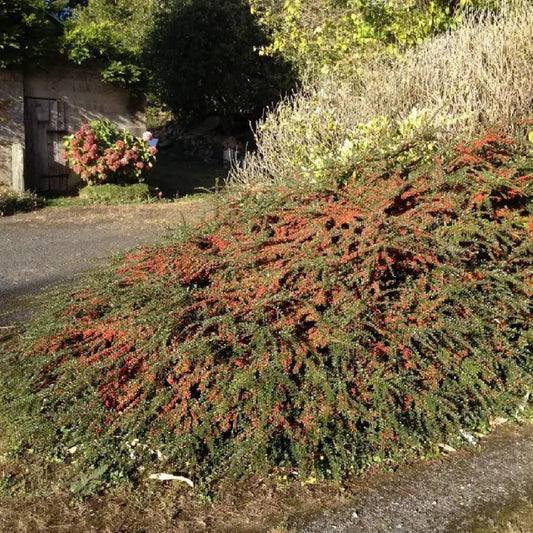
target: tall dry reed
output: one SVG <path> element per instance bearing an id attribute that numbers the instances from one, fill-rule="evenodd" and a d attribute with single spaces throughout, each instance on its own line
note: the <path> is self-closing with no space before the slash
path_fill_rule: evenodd
<path id="1" fill-rule="evenodd" d="M 297 94 L 283 102 L 264 119 L 257 129 L 258 152 L 249 158 L 247 168 L 235 170 L 230 176 L 230 183 L 243 185 L 285 183 L 303 172 L 310 174 L 325 161 L 333 162 L 341 158 L 343 144 L 354 136 L 355 131 L 370 138 L 360 145 L 374 147 L 382 141 L 383 130 L 365 129 L 365 125 L 379 118 L 384 120 L 392 135 L 402 131 L 394 126 L 402 123 L 416 109 L 425 118 L 415 125 L 420 135 L 442 147 L 457 139 L 468 140 L 491 125 L 522 118 L 530 118 L 533 114 L 533 5 L 526 1 L 506 3 L 498 14 L 471 13 L 459 29 L 442 34 L 394 59 L 376 59 L 367 66 L 362 79 L 345 81 L 326 77 L 308 84 Z"/>

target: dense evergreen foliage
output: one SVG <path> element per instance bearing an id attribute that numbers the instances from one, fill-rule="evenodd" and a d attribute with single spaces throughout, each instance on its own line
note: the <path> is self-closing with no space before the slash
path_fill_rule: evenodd
<path id="1" fill-rule="evenodd" d="M 295 72 L 334 70 L 344 76 L 351 76 L 359 71 L 360 62 L 373 55 L 415 44 L 438 32 L 454 26 L 458 20 L 457 9 L 459 5 L 487 5 L 495 2 L 466 0 L 458 3 L 381 2 L 316 0 L 312 2 L 265 0 L 174 0 L 164 3 L 157 0 L 93 0 L 89 1 L 68 0 L 0 0 L 0 20 L 3 30 L 0 42 L 0 67 L 23 63 L 60 50 L 75 63 L 98 60 L 103 80 L 142 93 L 150 92 L 152 102 L 168 106 L 183 117 L 204 117 L 211 113 L 258 118 L 266 108 L 295 86 Z"/>
<path id="2" fill-rule="evenodd" d="M 65 33 L 63 49 L 69 58 L 78 64 L 95 59 L 101 61 L 103 81 L 145 92 L 151 71 L 150 66 L 143 63 L 142 54 L 145 47 L 152 46 L 147 40 L 148 34 L 153 27 L 156 14 L 162 10 L 161 3 L 157 0 L 120 0 L 112 2 L 105 0 L 91 0 L 86 7 L 78 6 L 68 20 Z"/>
<path id="3" fill-rule="evenodd" d="M 423 448 L 484 424 L 492 414 L 513 414 L 532 384 L 532 268 L 533 164 L 531 150 L 497 130 L 429 164 L 399 163 L 396 157 L 366 161 L 344 187 L 315 191 L 281 190 L 248 194 L 225 207 L 211 224 L 175 244 L 130 255 L 120 267 L 93 286 L 75 292 L 59 316 L 44 320 L 49 333 L 35 337 L 15 368 L 31 367 L 31 385 L 39 415 L 52 440 L 45 445 L 68 458 L 67 448 L 77 445 L 76 466 L 104 465 L 103 480 L 139 475 L 139 467 L 151 469 L 158 456 L 166 468 L 209 485 L 232 476 L 286 467 L 305 475 L 339 478 L 383 458 L 397 457 L 407 450 Z"/>
<path id="4" fill-rule="evenodd" d="M 310 72 L 314 75 L 320 72 L 332 72 L 343 77 L 357 76 L 361 71 L 361 64 L 373 56 L 395 54 L 420 43 L 437 34 L 457 27 L 467 9 L 496 9 L 500 3 L 496 0 L 432 0 L 428 1 L 408 0 L 371 1 L 365 0 L 250 0 L 253 11 L 258 15 L 262 23 L 272 34 L 271 43 L 264 49 L 264 53 L 282 53 L 287 60 L 295 64 L 301 72 Z"/>
<path id="5" fill-rule="evenodd" d="M 0 67 L 32 61 L 54 51 L 62 50 L 66 57 L 78 64 L 98 60 L 103 80 L 139 92 L 150 92 L 153 102 L 168 106 L 183 116 L 204 116 L 211 113 L 234 114 L 256 118 L 270 105 L 296 85 L 295 73 L 333 71 L 344 77 L 360 74 L 360 64 L 372 56 L 398 51 L 458 24 L 462 12 L 457 8 L 466 6 L 483 7 L 499 4 L 491 0 L 465 0 L 458 2 L 369 2 L 361 0 L 316 0 L 312 2 L 268 0 L 174 0 L 163 3 L 158 0 L 92 0 L 88 1 L 72 0 L 0 0 L 0 20 L 3 30 L 0 42 Z"/>
<path id="6" fill-rule="evenodd" d="M 202 118 L 211 113 L 257 118 L 262 114 L 265 107 L 275 101 L 294 84 L 290 66 L 279 57 L 268 57 L 259 55 L 258 49 L 268 45 L 269 39 L 250 10 L 248 0 L 228 0 L 221 2 L 210 0 L 174 0 L 166 11 L 160 13 L 149 39 L 150 46 L 146 48 L 147 63 L 151 65 L 155 83 L 162 100 L 181 116 Z"/>
<path id="7" fill-rule="evenodd" d="M 47 7 L 42 0 L 0 0 L 0 68 L 5 68 L 14 65 L 20 65 L 27 61 L 35 62 L 44 58 L 53 51 L 57 51 L 59 46 L 59 38 L 62 32 L 62 26 L 48 14 L 47 10 L 51 13 L 61 10 L 64 2 L 51 2 Z"/>

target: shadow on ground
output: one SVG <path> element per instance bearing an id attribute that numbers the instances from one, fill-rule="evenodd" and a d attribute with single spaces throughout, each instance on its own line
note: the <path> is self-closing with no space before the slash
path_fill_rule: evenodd
<path id="1" fill-rule="evenodd" d="M 176 142 L 169 146 L 161 148 L 157 155 L 157 161 L 147 181 L 150 186 L 157 188 L 167 197 L 172 198 L 185 196 L 208 191 L 213 191 L 223 186 L 228 173 L 227 169 L 222 166 L 222 153 L 219 162 L 217 160 L 205 161 L 199 158 L 194 158 L 186 154 L 182 144 Z"/>
<path id="2" fill-rule="evenodd" d="M 49 209 L 0 218 L 0 240 L 2 247 L 0 258 L 0 327 L 6 327 L 26 317 L 33 307 L 26 298 L 40 294 L 42 289 L 71 281 L 79 275 L 91 270 L 103 268 L 114 254 L 124 253 L 140 245 L 154 245 L 166 238 L 170 232 L 183 225 L 196 225 L 213 212 L 213 198 L 201 197 L 168 203 L 139 204 L 115 206 L 81 206 Z"/>

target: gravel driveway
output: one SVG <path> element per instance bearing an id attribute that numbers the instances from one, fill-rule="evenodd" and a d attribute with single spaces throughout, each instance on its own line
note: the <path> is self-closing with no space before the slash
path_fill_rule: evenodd
<path id="1" fill-rule="evenodd" d="M 115 206 L 98 206 L 54 208 L 6 217 L 0 217 L 0 326 L 10 324 L 14 318 L 14 310 L 20 308 L 29 297 L 38 294 L 43 288 L 73 279 L 77 275 L 97 267 L 102 261 L 116 253 L 127 251 L 139 245 L 152 244 L 163 239 L 171 227 L 182 223 L 197 224 L 212 210 L 212 203 L 206 200 L 193 200 L 165 204 L 150 204 Z"/>
<path id="2" fill-rule="evenodd" d="M 497 518 L 533 499 L 533 425 L 527 424 L 521 427 L 510 424 L 497 429 L 494 433 L 483 439 L 475 449 L 463 449 L 446 458 L 408 465 L 391 474 L 383 473 L 355 487 L 352 505 L 335 513 L 318 517 L 297 529 L 305 533 L 444 533 L 466 532 L 487 533 Z M 530 530 L 501 529 L 502 533 L 520 533 L 533 531 L 532 523 Z"/>

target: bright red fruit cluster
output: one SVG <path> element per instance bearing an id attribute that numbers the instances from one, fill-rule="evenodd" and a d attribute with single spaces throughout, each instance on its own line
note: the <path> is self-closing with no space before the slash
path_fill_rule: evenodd
<path id="1" fill-rule="evenodd" d="M 50 363 L 42 378 L 62 392 L 79 378 L 91 383 L 99 393 L 92 428 L 116 433 L 127 427 L 142 427 L 151 438 L 167 444 L 167 451 L 180 468 L 211 470 L 237 463 L 244 472 L 249 464 L 290 465 L 335 476 L 363 465 L 373 456 L 392 454 L 396 449 L 422 445 L 460 427 L 472 427 L 490 413 L 512 408 L 531 380 L 532 215 L 533 164 L 503 132 L 497 132 L 459 149 L 451 160 L 406 168 L 393 160 L 380 161 L 356 170 L 357 180 L 337 190 L 298 193 L 292 190 L 247 195 L 221 210 L 215 222 L 187 241 L 130 255 L 113 279 L 118 291 L 114 297 L 91 294 L 78 297 L 66 314 L 69 322 L 60 336 L 44 339 L 37 349 Z"/>

